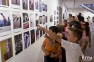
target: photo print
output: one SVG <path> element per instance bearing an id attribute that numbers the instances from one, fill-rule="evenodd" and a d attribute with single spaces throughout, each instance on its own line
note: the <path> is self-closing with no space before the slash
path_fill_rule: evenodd
<path id="1" fill-rule="evenodd" d="M 59 11 L 59 7 L 57 5 L 57 11 Z"/>
<path id="2" fill-rule="evenodd" d="M 39 23 L 39 16 L 37 12 L 35 15 L 36 27 Z"/>
<path id="3" fill-rule="evenodd" d="M 29 18 L 28 13 L 23 13 L 23 29 L 29 28 Z"/>
<path id="4" fill-rule="evenodd" d="M 46 29 L 48 29 L 47 25 L 46 24 Z"/>
<path id="5" fill-rule="evenodd" d="M 39 38 L 39 31 L 37 27 L 36 32 L 36 40 L 40 39 Z"/>
<path id="6" fill-rule="evenodd" d="M 30 10 L 34 10 L 34 0 L 29 0 L 29 8 Z"/>
<path id="7" fill-rule="evenodd" d="M 46 24 L 47 22 L 47 15 L 46 17 Z"/>
<path id="8" fill-rule="evenodd" d="M 20 14 L 16 14 L 18 13 L 16 12 L 12 14 L 13 22 L 13 29 L 21 28 L 22 27 L 21 24 L 21 15 Z"/>
<path id="9" fill-rule="evenodd" d="M 38 0 L 35 0 L 35 9 L 38 10 Z"/>
<path id="10" fill-rule="evenodd" d="M 12 2 L 12 4 L 20 6 L 20 0 L 11 0 Z"/>
<path id="11" fill-rule="evenodd" d="M 0 36 L 2 36 L 4 34 L 1 35 L 2 31 L 3 32 L 11 31 L 11 23 L 10 16 L 10 12 L 9 11 L 1 10 L 0 11 Z"/>
<path id="12" fill-rule="evenodd" d="M 42 24 L 42 16 L 39 16 L 39 23 Z"/>
<path id="13" fill-rule="evenodd" d="M 20 53 L 23 49 L 22 36 L 22 34 L 19 34 L 14 36 L 15 48 L 15 53 L 16 55 Z"/>
<path id="14" fill-rule="evenodd" d="M 55 11 L 57 10 L 54 10 L 54 14 L 55 16 L 57 12 Z"/>
<path id="15" fill-rule="evenodd" d="M 6 39 L 2 41 L 0 41 L 0 45 L 1 53 L 1 59 L 2 61 L 0 62 L 5 62 L 11 58 L 12 56 L 13 58 L 13 47 L 12 42 L 12 38 L 7 38 L 9 39 Z"/>
<path id="16" fill-rule="evenodd" d="M 45 11 L 45 5 L 46 4 L 42 3 L 42 11 Z"/>
<path id="17" fill-rule="evenodd" d="M 31 13 L 30 16 L 30 27 L 34 27 L 35 25 L 34 14 L 35 13 Z"/>
<path id="18" fill-rule="evenodd" d="M 42 2 L 43 1 L 39 0 L 39 12 L 42 12 Z"/>
<path id="19" fill-rule="evenodd" d="M 47 5 L 45 5 L 45 10 L 47 13 Z"/>
<path id="20" fill-rule="evenodd" d="M 53 15 L 51 15 L 50 18 L 50 22 L 53 22 Z"/>
<path id="21" fill-rule="evenodd" d="M 43 24 L 45 24 L 46 20 L 46 19 L 45 15 L 42 16 L 43 20 Z"/>
<path id="22" fill-rule="evenodd" d="M 31 30 L 31 43 L 32 45 L 35 41 L 35 30 L 33 30 L 35 29 Z"/>
<path id="23" fill-rule="evenodd" d="M 0 6 L 5 5 L 5 6 L 9 6 L 9 0 L 0 0 Z"/>
<path id="24" fill-rule="evenodd" d="M 42 29 L 41 31 L 40 29 L 40 37 L 42 37 L 43 33 Z"/>
<path id="25" fill-rule="evenodd" d="M 26 10 L 28 9 L 28 0 L 22 0 L 22 8 Z"/>
<path id="26" fill-rule="evenodd" d="M 24 47 L 25 49 L 29 47 L 30 45 L 30 36 L 29 31 L 25 32 L 24 33 Z"/>
<path id="27" fill-rule="evenodd" d="M 54 25 L 56 26 L 57 25 L 57 21 L 54 21 Z"/>

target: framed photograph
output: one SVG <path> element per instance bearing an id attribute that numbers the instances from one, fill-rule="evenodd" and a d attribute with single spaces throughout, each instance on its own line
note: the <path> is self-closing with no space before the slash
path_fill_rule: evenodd
<path id="1" fill-rule="evenodd" d="M 46 4 L 42 3 L 42 11 L 45 11 L 45 5 Z"/>
<path id="2" fill-rule="evenodd" d="M 50 18 L 50 22 L 53 22 L 53 15 L 51 15 Z"/>
<path id="3" fill-rule="evenodd" d="M 9 0 L 0 0 L 0 6 L 4 6 L 2 5 L 6 6 L 9 6 Z"/>
<path id="4" fill-rule="evenodd" d="M 45 5 L 45 9 L 47 13 L 47 5 Z"/>
<path id="5" fill-rule="evenodd" d="M 34 0 L 29 0 L 29 8 L 30 10 L 34 10 Z"/>
<path id="6" fill-rule="evenodd" d="M 33 30 L 35 29 L 31 30 L 31 43 L 32 45 L 35 41 L 35 30 Z"/>
<path id="7" fill-rule="evenodd" d="M 36 27 L 39 23 L 39 16 L 37 12 L 35 15 Z"/>
<path id="8" fill-rule="evenodd" d="M 23 29 L 29 28 L 29 18 L 28 13 L 23 13 Z"/>
<path id="9" fill-rule="evenodd" d="M 46 17 L 46 24 L 48 19 L 46 15 Z"/>
<path id="10" fill-rule="evenodd" d="M 6 39 L 2 41 L 0 41 L 1 56 L 2 62 L 6 62 L 8 60 L 12 57 L 13 57 L 13 47 L 12 42 L 12 38 L 7 38 L 9 39 Z"/>
<path id="11" fill-rule="evenodd" d="M 21 20 L 21 16 L 20 12 L 13 12 L 12 16 L 13 20 L 13 29 L 17 29 L 22 27 Z"/>
<path id="12" fill-rule="evenodd" d="M 10 12 L 5 10 L 0 10 L 0 36 L 3 36 L 7 34 L 10 34 L 9 30 L 10 32 L 11 30 L 11 23 L 10 16 Z"/>
<path id="13" fill-rule="evenodd" d="M 30 27 L 35 27 L 35 22 L 34 17 L 34 13 L 31 13 L 30 16 Z"/>
<path id="14" fill-rule="evenodd" d="M 22 7 L 23 9 L 28 10 L 28 0 L 22 0 Z"/>
<path id="15" fill-rule="evenodd" d="M 16 55 L 20 53 L 23 49 L 22 36 L 22 34 L 19 34 L 14 36 L 15 48 L 15 53 Z"/>
<path id="16" fill-rule="evenodd" d="M 39 16 L 39 23 L 42 24 L 42 16 Z"/>
<path id="17" fill-rule="evenodd" d="M 20 0 L 11 0 L 12 4 L 20 6 Z"/>
<path id="18" fill-rule="evenodd" d="M 57 12 L 55 11 L 57 10 L 54 10 L 54 14 L 55 16 Z"/>
<path id="19" fill-rule="evenodd" d="M 43 1 L 39 0 L 39 12 L 42 12 L 42 2 Z"/>
<path id="20" fill-rule="evenodd" d="M 25 49 L 29 47 L 30 45 L 30 36 L 29 31 L 25 32 L 24 33 L 24 47 Z"/>
<path id="21" fill-rule="evenodd" d="M 35 9 L 38 10 L 39 8 L 38 0 L 35 0 Z"/>
<path id="22" fill-rule="evenodd" d="M 43 20 L 43 24 L 45 24 L 46 20 L 46 19 L 45 15 L 42 16 Z"/>
<path id="23" fill-rule="evenodd" d="M 39 31 L 37 27 L 36 32 L 36 40 L 40 39 L 39 38 Z"/>

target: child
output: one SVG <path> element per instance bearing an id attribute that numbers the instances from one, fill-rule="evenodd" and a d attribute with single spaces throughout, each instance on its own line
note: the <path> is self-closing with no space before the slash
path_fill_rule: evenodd
<path id="1" fill-rule="evenodd" d="M 50 31 L 45 29 L 38 25 L 38 27 L 39 29 L 44 31 L 49 34 L 50 37 L 51 35 L 51 38 L 59 42 L 60 44 L 61 42 L 61 46 L 65 48 L 66 52 L 66 58 L 67 62 L 81 62 L 81 58 L 83 57 L 81 57 L 83 53 L 82 52 L 80 47 L 79 44 L 76 43 L 81 39 L 82 35 L 82 31 L 78 29 L 74 28 L 68 28 L 67 37 L 68 41 L 62 40 L 61 40 L 60 36 L 57 35 Z"/>
<path id="2" fill-rule="evenodd" d="M 50 40 L 55 42 L 53 42 L 51 42 L 46 38 L 43 43 L 42 45 L 42 49 L 45 54 L 44 57 L 44 62 L 59 62 L 59 56 L 61 53 L 61 48 L 60 44 L 56 42 L 54 41 L 56 40 Z M 56 35 L 58 31 L 58 28 L 55 26 L 52 26 L 48 29 L 51 31 L 55 33 Z"/>

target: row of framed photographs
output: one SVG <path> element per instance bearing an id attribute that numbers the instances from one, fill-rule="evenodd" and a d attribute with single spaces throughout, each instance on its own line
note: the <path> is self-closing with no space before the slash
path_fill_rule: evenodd
<path id="1" fill-rule="evenodd" d="M 44 11 L 47 12 L 47 5 L 40 0 L 22 0 L 22 3 L 21 0 L 0 0 L 0 5 L 1 7 L 5 7 L 5 6 L 11 6 L 9 5 L 9 1 L 11 1 L 11 5 L 13 8 L 18 8 L 18 9 L 21 9 L 21 8 L 25 10 L 28 10 L 29 9 L 29 10 L 33 10 L 34 11 L 34 10 L 39 10 L 39 12 L 41 12 Z M 21 5 L 21 3 L 23 4 Z M 22 6 L 22 7 L 21 7 Z"/>
<path id="2" fill-rule="evenodd" d="M 14 35 L 14 41 L 12 38 L 8 38 L 1 41 L 0 40 L 0 45 L 1 51 L 0 49 L 1 53 L 1 58 L 2 62 L 8 61 L 12 56 L 13 58 L 13 53 L 14 53 L 16 54 L 14 55 L 17 55 L 25 49 L 26 49 L 31 45 L 35 43 L 37 40 L 38 42 L 38 39 L 42 37 L 45 33 L 44 31 L 40 31 L 36 28 L 37 29 L 32 29 L 31 31 L 27 31 L 22 34 L 23 33 L 21 33 Z M 46 28 L 47 30 L 47 25 L 43 28 Z M 14 52 L 13 52 L 13 48 L 15 49 L 15 52 Z M 13 45 L 14 45 L 16 46 L 13 47 Z M 14 44 L 13 44 L 13 43 L 14 43 Z"/>
<path id="3" fill-rule="evenodd" d="M 29 13 L 31 14 L 27 13 L 22 13 L 17 11 L 13 11 L 12 14 L 12 18 L 9 11 L 0 10 L 0 33 L 7 32 L 7 31 L 11 31 L 12 28 L 14 31 L 15 32 L 20 31 L 23 26 L 23 29 L 27 29 L 31 27 L 35 27 L 39 24 L 43 24 L 43 25 L 47 23 L 48 22 L 47 19 L 48 18 L 47 15 L 43 14 L 35 13 Z M 2 36 L 1 34 L 0 36 Z M 14 25 L 12 25 L 12 24 L 13 24 Z M 12 27 L 13 26 L 13 29 Z"/>

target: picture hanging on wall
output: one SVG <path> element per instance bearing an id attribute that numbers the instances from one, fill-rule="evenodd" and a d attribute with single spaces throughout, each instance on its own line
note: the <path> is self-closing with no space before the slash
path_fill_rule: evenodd
<path id="1" fill-rule="evenodd" d="M 53 15 L 51 15 L 50 18 L 50 22 L 53 22 Z"/>
<path id="2" fill-rule="evenodd" d="M 42 37 L 43 32 L 44 31 L 40 30 L 40 37 Z"/>
<path id="3" fill-rule="evenodd" d="M 35 30 L 33 30 L 35 29 L 31 30 L 31 43 L 32 45 L 35 41 Z"/>
<path id="4" fill-rule="evenodd" d="M 29 8 L 30 10 L 34 10 L 34 0 L 29 0 Z"/>
<path id="5" fill-rule="evenodd" d="M 40 39 L 39 38 L 39 31 L 37 27 L 36 32 L 36 40 Z"/>
<path id="6" fill-rule="evenodd" d="M 46 24 L 47 22 L 47 15 L 46 17 Z"/>
<path id="7" fill-rule="evenodd" d="M 6 6 L 9 6 L 9 0 L 0 0 L 0 6 L 4 6 L 2 5 Z"/>
<path id="8" fill-rule="evenodd" d="M 15 53 L 16 55 L 20 53 L 23 49 L 22 36 L 22 34 L 19 34 L 14 36 L 15 46 Z"/>
<path id="9" fill-rule="evenodd" d="M 42 16 L 39 16 L 39 23 L 42 24 Z"/>
<path id="10" fill-rule="evenodd" d="M 25 49 L 29 47 L 30 45 L 30 36 L 29 31 L 28 31 L 24 33 L 24 47 Z"/>
<path id="11" fill-rule="evenodd" d="M 23 27 L 21 25 L 21 14 L 17 13 L 18 12 L 13 12 L 12 16 L 13 20 L 13 28 L 15 29 Z"/>
<path id="12" fill-rule="evenodd" d="M 38 0 L 35 0 L 35 9 L 38 10 L 39 5 L 38 4 Z"/>
<path id="13" fill-rule="evenodd" d="M 2 61 L 0 62 L 4 62 L 10 59 L 13 55 L 13 49 L 12 42 L 12 38 L 7 38 L 9 39 L 6 39 L 2 41 L 0 41 L 0 45 L 1 53 L 1 59 Z"/>
<path id="14" fill-rule="evenodd" d="M 28 9 L 28 0 L 22 0 L 22 8 L 26 10 Z"/>
<path id="15" fill-rule="evenodd" d="M 11 0 L 12 2 L 12 4 L 20 6 L 20 0 Z"/>
<path id="16" fill-rule="evenodd" d="M 34 17 L 34 13 L 31 13 L 30 16 L 30 27 L 34 27 L 35 25 L 35 23 L 34 20 L 35 22 Z"/>
<path id="17" fill-rule="evenodd" d="M 29 18 L 28 13 L 23 13 L 23 29 L 29 28 Z"/>
<path id="18" fill-rule="evenodd" d="M 42 2 L 43 1 L 39 0 L 39 12 L 42 12 Z"/>
<path id="19" fill-rule="evenodd" d="M 47 13 L 47 5 L 45 5 L 45 9 Z"/>
<path id="20" fill-rule="evenodd" d="M 55 11 L 57 10 L 54 10 L 54 14 L 55 16 L 57 12 Z"/>
<path id="21" fill-rule="evenodd" d="M 39 23 L 39 16 L 37 12 L 35 15 L 36 27 Z"/>
<path id="22" fill-rule="evenodd" d="M 11 23 L 10 16 L 10 12 L 9 11 L 1 10 L 0 11 L 0 36 L 2 36 L 10 33 L 7 32 L 10 31 L 11 31 Z M 7 33 L 4 33 L 5 32 Z"/>
<path id="23" fill-rule="evenodd" d="M 59 11 L 59 7 L 57 5 L 57 11 Z"/>
<path id="24" fill-rule="evenodd" d="M 46 4 L 42 3 L 42 11 L 45 11 L 45 5 Z"/>
<path id="25" fill-rule="evenodd" d="M 43 22 L 44 25 L 46 21 L 46 19 L 45 15 L 42 16 Z"/>
<path id="26" fill-rule="evenodd" d="M 47 25 L 46 24 L 46 29 L 48 29 Z"/>

